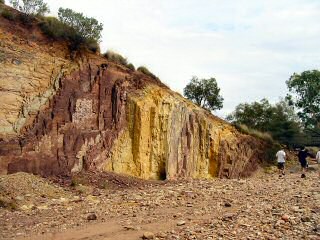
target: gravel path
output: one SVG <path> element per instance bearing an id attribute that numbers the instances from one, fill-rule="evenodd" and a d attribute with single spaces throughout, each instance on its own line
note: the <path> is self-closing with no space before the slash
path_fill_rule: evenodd
<path id="1" fill-rule="evenodd" d="M 104 187 L 77 185 L 73 187 L 62 187 L 58 185 L 31 175 L 21 173 L 9 176 L 11 181 L 6 181 L 5 176 L 0 177 L 0 187 L 14 202 L 15 211 L 0 207 L 0 239 L 143 239 L 293 239 L 320 239 L 320 179 L 317 172 L 309 172 L 306 179 L 301 179 L 299 173 L 289 173 L 280 178 L 276 173 L 270 174 L 260 174 L 252 178 L 243 180 L 229 180 L 225 179 L 182 181 L 180 182 L 152 183 L 119 189 Z M 19 190 L 19 183 L 22 179 L 36 182 L 28 184 Z M 8 190 L 8 182 L 15 186 L 16 195 Z"/>

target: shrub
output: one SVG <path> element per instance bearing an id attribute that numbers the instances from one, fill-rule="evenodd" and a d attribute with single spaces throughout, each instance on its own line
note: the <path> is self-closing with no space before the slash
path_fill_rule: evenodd
<path id="1" fill-rule="evenodd" d="M 237 129 L 239 131 L 244 134 L 246 134 L 262 140 L 268 143 L 268 146 L 264 152 L 262 157 L 263 159 L 263 163 L 267 165 L 274 165 L 275 163 L 275 158 L 276 152 L 282 147 L 279 143 L 274 141 L 274 140 L 270 134 L 265 132 L 261 132 L 250 128 L 243 124 L 234 124 L 234 125 Z"/>
<path id="2" fill-rule="evenodd" d="M 278 150 L 282 148 L 281 147 L 279 144 L 272 144 L 265 150 L 264 155 L 264 159 L 263 157 L 264 163 L 269 164 L 275 165 L 274 164 L 276 163 L 276 159 L 275 158 L 277 157 L 275 157 Z"/>
<path id="3" fill-rule="evenodd" d="M 81 13 L 75 12 L 72 10 L 68 8 L 64 9 L 65 8 L 59 8 L 58 15 L 60 21 L 75 30 L 80 36 L 86 40 L 94 40 L 97 42 L 99 41 L 101 37 L 101 33 L 103 29 L 103 24 L 99 23 L 95 18 L 90 18 L 86 17 Z"/>
<path id="4" fill-rule="evenodd" d="M 33 15 L 29 15 L 22 13 L 21 13 L 17 15 L 18 20 L 23 24 L 28 27 L 31 27 L 33 22 L 34 22 L 35 18 Z"/>
<path id="5" fill-rule="evenodd" d="M 147 67 L 143 66 L 139 66 L 141 67 L 138 67 L 137 71 L 144 73 L 144 74 L 156 79 L 157 78 L 153 73 L 149 71 Z"/>
<path id="6" fill-rule="evenodd" d="M 61 25 L 65 32 L 64 34 L 64 38 L 70 41 L 70 50 L 73 51 L 79 50 L 81 47 L 85 47 L 91 51 L 96 52 L 100 50 L 98 43 L 101 37 L 101 32 L 103 29 L 103 25 L 93 18 L 86 17 L 81 13 L 74 12 L 73 10 L 66 8 L 68 9 L 59 8 L 58 15 Z"/>
<path id="7" fill-rule="evenodd" d="M 48 5 L 41 0 L 10 0 L 10 2 L 14 8 L 24 13 L 29 16 L 32 15 L 37 15 L 42 16 L 47 13 L 50 12 Z"/>
<path id="8" fill-rule="evenodd" d="M 67 31 L 66 30 L 66 25 L 65 25 L 56 18 L 54 17 L 47 17 L 41 22 L 40 23 L 40 28 L 44 34 L 45 34 L 49 37 L 55 39 L 66 39 L 67 37 L 66 32 L 69 32 Z"/>
<path id="9" fill-rule="evenodd" d="M 104 54 L 103 55 L 105 58 L 112 62 L 125 66 L 130 69 L 130 70 L 135 71 L 135 68 L 133 64 L 128 62 L 127 58 L 126 58 L 119 54 L 115 52 L 109 50 Z"/>
<path id="10" fill-rule="evenodd" d="M 258 138 L 270 143 L 275 143 L 275 142 L 270 134 L 266 132 L 261 132 L 257 130 L 253 129 L 250 128 L 243 124 L 235 124 L 234 126 L 242 133 L 253 136 L 254 137 Z"/>
<path id="11" fill-rule="evenodd" d="M 135 66 L 131 63 L 130 62 L 127 66 L 130 70 L 135 71 Z"/>
<path id="12" fill-rule="evenodd" d="M 54 17 L 42 17 L 43 21 L 39 23 L 41 29 L 44 34 L 53 39 L 58 40 L 65 40 L 69 41 L 70 45 L 69 46 L 72 51 L 80 49 L 82 46 L 85 47 L 91 51 L 96 52 L 100 50 L 99 45 L 95 40 L 91 39 L 86 39 L 81 36 L 76 30 L 60 21 L 60 20 Z"/>
<path id="13" fill-rule="evenodd" d="M 108 60 L 112 62 L 126 66 L 128 65 L 128 62 L 126 58 L 119 54 L 112 51 L 107 51 L 103 56 Z"/>
<path id="14" fill-rule="evenodd" d="M 3 9 L 1 13 L 1 16 L 11 21 L 15 20 L 15 16 L 12 12 L 7 9 Z"/>
<path id="15" fill-rule="evenodd" d="M 93 40 L 87 40 L 86 43 L 87 48 L 91 51 L 95 53 L 98 53 L 96 52 L 100 53 L 100 47 L 97 41 Z"/>

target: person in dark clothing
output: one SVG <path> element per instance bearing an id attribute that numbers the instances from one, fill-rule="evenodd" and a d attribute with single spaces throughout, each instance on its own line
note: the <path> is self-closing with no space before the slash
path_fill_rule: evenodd
<path id="1" fill-rule="evenodd" d="M 301 165 L 302 171 L 301 178 L 305 178 L 306 176 L 306 170 L 308 166 L 307 157 L 310 156 L 310 155 L 305 147 L 302 147 L 298 154 L 298 158 Z"/>

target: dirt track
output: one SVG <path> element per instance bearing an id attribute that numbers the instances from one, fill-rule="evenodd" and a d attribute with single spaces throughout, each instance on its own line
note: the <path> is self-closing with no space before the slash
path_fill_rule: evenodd
<path id="1" fill-rule="evenodd" d="M 120 189 L 89 187 L 78 185 L 73 188 L 67 187 L 61 188 L 53 184 L 59 193 L 59 198 L 53 198 L 50 194 L 36 197 L 37 191 L 32 192 L 32 199 L 28 200 L 28 194 L 20 189 L 17 205 L 24 210 L 12 211 L 0 209 L 0 239 L 132 239 L 140 239 L 145 232 L 150 232 L 154 235 L 154 239 L 320 239 L 320 180 L 315 170 L 308 173 L 307 179 L 301 179 L 299 173 L 293 171 L 280 178 L 276 173 L 270 174 L 260 174 L 253 178 L 245 180 L 233 180 L 219 179 L 207 181 L 201 180 L 162 183 L 132 184 Z M 97 220 L 86 220 L 92 212 L 96 215 Z"/>

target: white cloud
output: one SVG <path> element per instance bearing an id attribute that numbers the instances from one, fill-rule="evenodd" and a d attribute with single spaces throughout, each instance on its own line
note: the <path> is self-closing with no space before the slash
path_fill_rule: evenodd
<path id="1" fill-rule="evenodd" d="M 89 1 L 79 0 L 47 0 L 51 8 L 55 13 L 59 6 L 72 8 L 76 11 L 80 11 L 89 16 L 95 17 L 104 24 L 102 50 L 113 49 L 128 57 L 136 65 L 146 65 L 167 84 L 172 88 L 180 92 L 194 74 L 200 77 L 209 77 L 214 76 L 217 80 L 225 99 L 224 108 L 218 115 L 223 115 L 233 110 L 238 103 L 245 101 L 254 101 L 266 97 L 272 101 L 278 100 L 279 96 L 285 96 L 286 90 L 285 82 L 293 72 L 300 72 L 304 70 L 319 68 L 320 61 L 320 50 L 318 46 L 320 37 L 320 0 L 266 0 L 262 1 L 250 0 L 226 0 L 222 1 L 214 0 L 151 0 L 93 0 Z"/>

